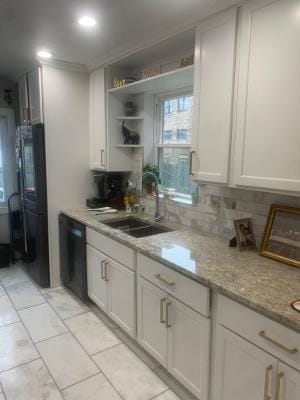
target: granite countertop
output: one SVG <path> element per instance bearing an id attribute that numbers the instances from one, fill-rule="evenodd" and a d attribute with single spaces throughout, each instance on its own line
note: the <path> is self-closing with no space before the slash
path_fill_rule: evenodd
<path id="1" fill-rule="evenodd" d="M 290 307 L 291 302 L 300 298 L 300 269 L 283 264 L 260 256 L 254 251 L 241 252 L 236 248 L 229 248 L 228 243 L 197 231 L 184 229 L 180 226 L 168 223 L 162 225 L 175 229 L 174 231 L 143 238 L 135 238 L 101 223 L 109 219 L 117 219 L 125 216 L 124 212 L 96 216 L 86 209 L 76 209 L 71 210 L 64 210 L 63 213 L 93 229 L 114 239 L 157 261 L 158 261 L 236 301 L 245 305 L 262 314 L 295 330 L 300 333 L 300 314 Z"/>

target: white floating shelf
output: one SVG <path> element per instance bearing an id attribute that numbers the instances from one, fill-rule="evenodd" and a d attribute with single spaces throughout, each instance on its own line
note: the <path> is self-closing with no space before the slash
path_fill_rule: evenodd
<path id="1" fill-rule="evenodd" d="M 114 147 L 121 148 L 142 148 L 145 146 L 141 144 L 137 145 L 132 145 L 118 144 L 119 145 L 114 145 Z"/>
<path id="2" fill-rule="evenodd" d="M 118 120 L 138 120 L 136 121 L 140 120 L 144 120 L 144 118 L 142 117 L 132 116 L 134 117 L 124 116 L 120 116 L 115 118 Z"/>
<path id="3" fill-rule="evenodd" d="M 169 91 L 179 89 L 193 85 L 194 75 L 194 65 L 182 68 L 181 68 L 161 74 L 156 76 L 141 80 L 135 82 L 121 87 L 108 90 L 108 93 L 113 94 L 129 94 L 154 93 L 159 93 L 163 92 L 167 90 Z"/>

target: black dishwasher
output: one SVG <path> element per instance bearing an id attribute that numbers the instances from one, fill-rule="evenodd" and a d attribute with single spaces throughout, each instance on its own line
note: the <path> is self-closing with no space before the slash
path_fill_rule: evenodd
<path id="1" fill-rule="evenodd" d="M 59 230 L 60 252 L 60 273 L 63 284 L 83 300 L 87 299 L 87 278 L 86 255 L 86 229 L 84 225 L 63 214 L 59 214 Z"/>

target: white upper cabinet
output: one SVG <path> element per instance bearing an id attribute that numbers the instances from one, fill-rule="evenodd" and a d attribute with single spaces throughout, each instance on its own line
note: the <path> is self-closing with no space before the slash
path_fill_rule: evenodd
<path id="1" fill-rule="evenodd" d="M 240 185 L 288 191 L 300 191 L 300 114 L 299 110 L 300 98 L 299 72 L 300 68 L 300 0 L 273 1 L 268 0 L 250 1 L 242 8 L 239 44 L 239 60 L 237 106 L 237 119 L 233 177 L 235 185 Z"/>
<path id="2" fill-rule="evenodd" d="M 42 93 L 42 89 L 41 68 L 39 67 L 27 74 L 28 90 L 28 97 L 30 113 L 30 123 L 33 125 L 40 123 L 43 123 L 43 112 Z"/>
<path id="3" fill-rule="evenodd" d="M 28 124 L 34 125 L 39 123 L 43 123 L 43 114 L 42 93 L 42 89 L 41 68 L 39 67 L 25 75 L 20 78 L 18 82 L 19 95 L 20 113 L 20 120 L 21 124 L 27 123 Z"/>
<path id="4" fill-rule="evenodd" d="M 196 180 L 221 183 L 227 183 L 229 166 L 231 137 L 232 108 L 234 87 L 235 59 L 237 14 L 237 9 L 232 9 L 206 21 L 197 27 L 195 53 L 194 107 L 193 123 L 192 154 L 191 165 L 192 178 Z"/>
<path id="5" fill-rule="evenodd" d="M 20 124 L 27 123 L 29 119 L 29 113 L 28 115 L 29 109 L 28 99 L 27 82 L 27 76 L 25 75 L 19 79 L 18 84 L 19 99 L 20 113 Z"/>
<path id="6" fill-rule="evenodd" d="M 90 74 L 90 102 L 89 106 L 90 110 L 90 165 L 91 169 L 101 169 L 105 170 L 107 167 L 107 124 L 106 101 L 106 83 L 105 68 L 101 68 L 94 71 Z"/>

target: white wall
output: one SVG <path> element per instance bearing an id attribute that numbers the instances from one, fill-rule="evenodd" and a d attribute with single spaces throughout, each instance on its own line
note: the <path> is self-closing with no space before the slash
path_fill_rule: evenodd
<path id="1" fill-rule="evenodd" d="M 85 200 L 93 194 L 92 179 L 89 168 L 88 105 L 88 75 L 83 72 L 72 71 L 55 67 L 43 65 L 43 77 L 44 111 L 46 142 L 48 206 L 50 269 L 51 287 L 60 285 L 59 244 L 58 215 L 61 210 L 72 207 L 81 207 L 85 205 Z"/>

